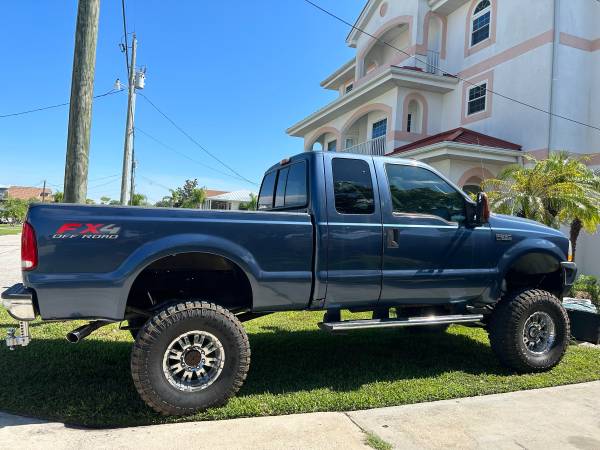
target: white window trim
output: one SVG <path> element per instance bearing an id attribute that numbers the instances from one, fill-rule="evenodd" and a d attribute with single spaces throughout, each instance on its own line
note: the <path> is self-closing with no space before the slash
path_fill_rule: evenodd
<path id="1" fill-rule="evenodd" d="M 476 47 L 490 39 L 491 39 L 491 29 L 493 17 L 492 16 L 493 13 L 492 8 L 492 4 L 490 0 L 490 5 L 481 11 L 476 14 L 472 15 L 470 23 L 469 44 L 469 48 Z M 475 30 L 473 28 L 475 20 L 489 12 L 490 16 L 489 29 L 488 38 L 484 39 L 473 45 L 472 42 L 472 36 Z M 482 2 L 478 2 L 474 9 L 476 9 L 478 4 Z"/>
<path id="2" fill-rule="evenodd" d="M 488 95 L 489 91 L 487 90 L 489 85 L 489 81 L 490 80 L 486 79 L 474 84 L 466 89 L 465 107 L 466 117 L 470 117 L 487 112 L 489 104 L 489 99 Z M 485 105 L 484 109 L 473 113 L 469 113 L 469 102 L 470 102 L 469 98 L 471 90 L 481 86 L 485 83 L 486 88 L 484 96 L 485 100 Z"/>

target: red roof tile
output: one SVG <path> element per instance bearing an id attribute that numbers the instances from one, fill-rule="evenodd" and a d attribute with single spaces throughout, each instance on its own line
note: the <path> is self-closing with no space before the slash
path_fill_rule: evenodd
<path id="1" fill-rule="evenodd" d="M 8 197 L 18 199 L 27 200 L 34 199 L 38 201 L 42 201 L 42 188 L 21 186 L 8 186 Z M 47 201 L 53 201 L 52 191 L 50 188 L 46 188 L 45 195 Z"/>
<path id="2" fill-rule="evenodd" d="M 206 197 L 210 197 L 227 193 L 230 191 L 213 190 L 209 189 L 205 189 L 205 195 Z"/>
<path id="3" fill-rule="evenodd" d="M 520 145 L 471 130 L 460 127 L 427 137 L 406 145 L 397 148 L 390 154 L 392 155 L 443 142 L 452 142 L 507 149 L 516 150 L 522 150 Z"/>

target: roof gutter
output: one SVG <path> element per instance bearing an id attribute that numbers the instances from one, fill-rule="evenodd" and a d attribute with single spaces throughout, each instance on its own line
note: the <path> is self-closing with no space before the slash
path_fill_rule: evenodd
<path id="1" fill-rule="evenodd" d="M 551 67 L 551 75 L 549 95 L 550 112 L 548 134 L 548 157 L 552 150 L 554 142 L 553 136 L 554 134 L 554 116 L 556 99 L 555 98 L 555 91 L 557 82 L 558 70 L 558 53 L 560 38 L 560 0 L 553 0 L 553 21 L 554 33 L 552 54 Z"/>

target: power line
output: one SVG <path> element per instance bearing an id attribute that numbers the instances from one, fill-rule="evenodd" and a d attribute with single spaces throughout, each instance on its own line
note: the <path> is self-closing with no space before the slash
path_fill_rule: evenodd
<path id="1" fill-rule="evenodd" d="M 236 176 L 213 167 L 194 159 L 186 154 L 163 142 L 146 132 L 138 127 L 135 127 L 135 131 L 139 132 L 163 147 L 174 152 L 187 159 L 201 166 L 216 172 L 222 175 L 236 179 L 243 180 Z"/>
<path id="2" fill-rule="evenodd" d="M 170 192 L 174 189 L 172 189 L 150 178 L 138 173 L 138 175 L 152 185 L 156 185 Z"/>
<path id="3" fill-rule="evenodd" d="M 140 91 L 139 95 L 143 98 L 160 114 L 193 143 L 203 151 L 241 179 L 253 185 L 258 186 L 258 183 L 250 180 L 242 175 L 230 166 L 224 162 L 204 147 L 182 128 L 176 123 L 167 115 L 144 94 L 143 95 Z"/>
<path id="4" fill-rule="evenodd" d="M 98 185 L 92 186 L 88 188 L 88 191 L 95 190 L 98 188 L 106 186 L 115 182 L 120 181 L 119 179 L 115 178 L 112 179 L 106 182 L 102 183 Z"/>
<path id="5" fill-rule="evenodd" d="M 66 101 L 65 103 L 47 106 L 19 112 L 0 115 L 0 118 L 4 118 L 23 115 L 36 112 L 57 108 L 67 106 L 71 103 Z M 96 99 L 104 97 L 115 94 L 122 91 L 113 89 L 105 93 L 94 96 L 93 99 Z"/>
<path id="6" fill-rule="evenodd" d="M 438 67 L 420 59 L 416 55 L 412 55 L 404 50 L 400 49 L 385 41 L 356 26 L 330 11 L 324 8 L 310 0 L 303 0 L 307 3 L 324 13 L 346 25 L 368 36 L 386 46 L 404 54 L 429 67 L 435 69 L 445 75 L 453 77 L 463 82 L 472 86 L 480 86 L 477 84 L 469 81 L 457 75 L 445 71 Z M 588 124 L 544 109 L 519 100 L 490 89 L 486 86 L 485 91 L 502 98 L 543 113 L 580 125 L 599 131 L 600 127 Z"/>
<path id="7" fill-rule="evenodd" d="M 121 4 L 122 6 L 122 16 L 124 35 L 124 42 L 125 40 L 124 48 L 125 56 L 126 60 L 127 74 L 129 74 L 129 64 L 128 43 L 128 36 L 126 22 L 126 13 L 125 0 L 122 0 Z"/>
<path id="8" fill-rule="evenodd" d="M 113 178 L 121 176 L 121 174 L 113 174 L 115 175 L 105 176 L 101 177 L 93 179 L 94 180 L 89 180 L 90 184 L 92 182 L 100 181 L 106 179 Z"/>

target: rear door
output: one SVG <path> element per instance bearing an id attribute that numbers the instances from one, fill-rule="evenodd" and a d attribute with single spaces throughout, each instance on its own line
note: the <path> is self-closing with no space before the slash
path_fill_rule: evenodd
<path id="1" fill-rule="evenodd" d="M 344 157 L 339 154 L 325 154 L 325 172 L 327 201 L 328 253 L 328 276 L 326 308 L 372 305 L 379 300 L 382 278 L 382 257 L 383 231 L 377 179 L 372 157 L 360 156 Z"/>

